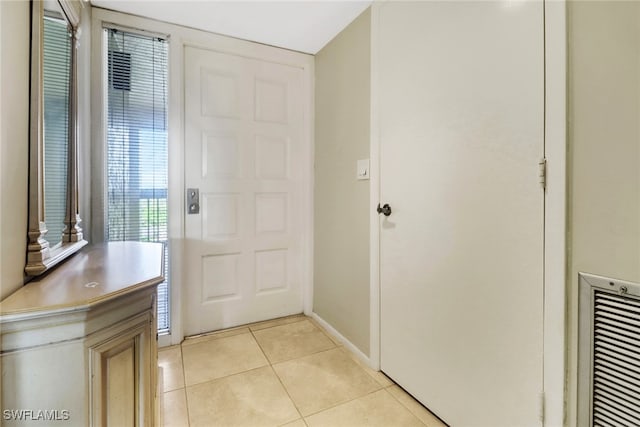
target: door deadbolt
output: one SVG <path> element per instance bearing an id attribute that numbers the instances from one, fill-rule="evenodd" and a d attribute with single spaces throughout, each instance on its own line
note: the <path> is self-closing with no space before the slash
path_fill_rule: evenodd
<path id="1" fill-rule="evenodd" d="M 187 214 L 199 214 L 200 207 L 199 204 L 199 189 L 195 188 L 188 188 L 186 194 Z"/>

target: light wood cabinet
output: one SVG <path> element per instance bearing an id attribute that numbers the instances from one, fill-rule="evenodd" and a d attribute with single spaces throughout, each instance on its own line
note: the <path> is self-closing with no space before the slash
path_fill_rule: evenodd
<path id="1" fill-rule="evenodd" d="M 109 244 L 88 248 L 43 278 L 28 284 L 0 303 L 0 322 L 2 377 L 2 425 L 141 426 L 154 426 L 155 407 L 157 345 L 155 309 L 156 287 L 162 280 L 162 245 L 127 242 Z"/>
<path id="2" fill-rule="evenodd" d="M 151 352 L 156 351 L 155 338 L 148 312 L 134 318 L 107 330 L 95 340 L 91 340 L 88 348 L 90 387 L 90 418 L 93 425 L 116 426 L 148 425 L 145 421 L 153 411 L 152 405 L 154 386 Z"/>

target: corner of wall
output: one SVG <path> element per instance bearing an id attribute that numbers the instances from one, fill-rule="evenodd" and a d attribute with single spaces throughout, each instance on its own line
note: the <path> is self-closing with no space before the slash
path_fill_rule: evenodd
<path id="1" fill-rule="evenodd" d="M 356 180 L 356 160 L 370 158 L 370 9 L 367 9 L 315 56 L 315 138 L 314 213 L 313 314 L 324 320 L 329 328 L 353 345 L 355 349 L 368 357 L 370 351 L 369 208 L 369 180 Z"/>

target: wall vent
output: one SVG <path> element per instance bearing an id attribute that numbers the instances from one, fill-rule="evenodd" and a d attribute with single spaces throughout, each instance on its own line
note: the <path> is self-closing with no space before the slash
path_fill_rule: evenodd
<path id="1" fill-rule="evenodd" d="M 578 426 L 640 426 L 640 284 L 581 273 L 579 277 L 580 294 L 579 311 Z"/>
<path id="2" fill-rule="evenodd" d="M 127 91 L 131 91 L 131 53 L 112 50 L 108 50 L 108 80 L 112 89 Z"/>

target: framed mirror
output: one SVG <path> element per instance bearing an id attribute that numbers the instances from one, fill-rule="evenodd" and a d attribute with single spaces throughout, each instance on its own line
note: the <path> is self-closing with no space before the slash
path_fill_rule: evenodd
<path id="1" fill-rule="evenodd" d="M 31 110 L 29 171 L 29 205 L 27 259 L 25 270 L 27 276 L 36 276 L 45 272 L 86 245 L 80 225 L 81 221 L 78 208 L 77 67 L 77 38 L 82 4 L 77 0 L 32 0 L 31 80 L 30 106 Z"/>

